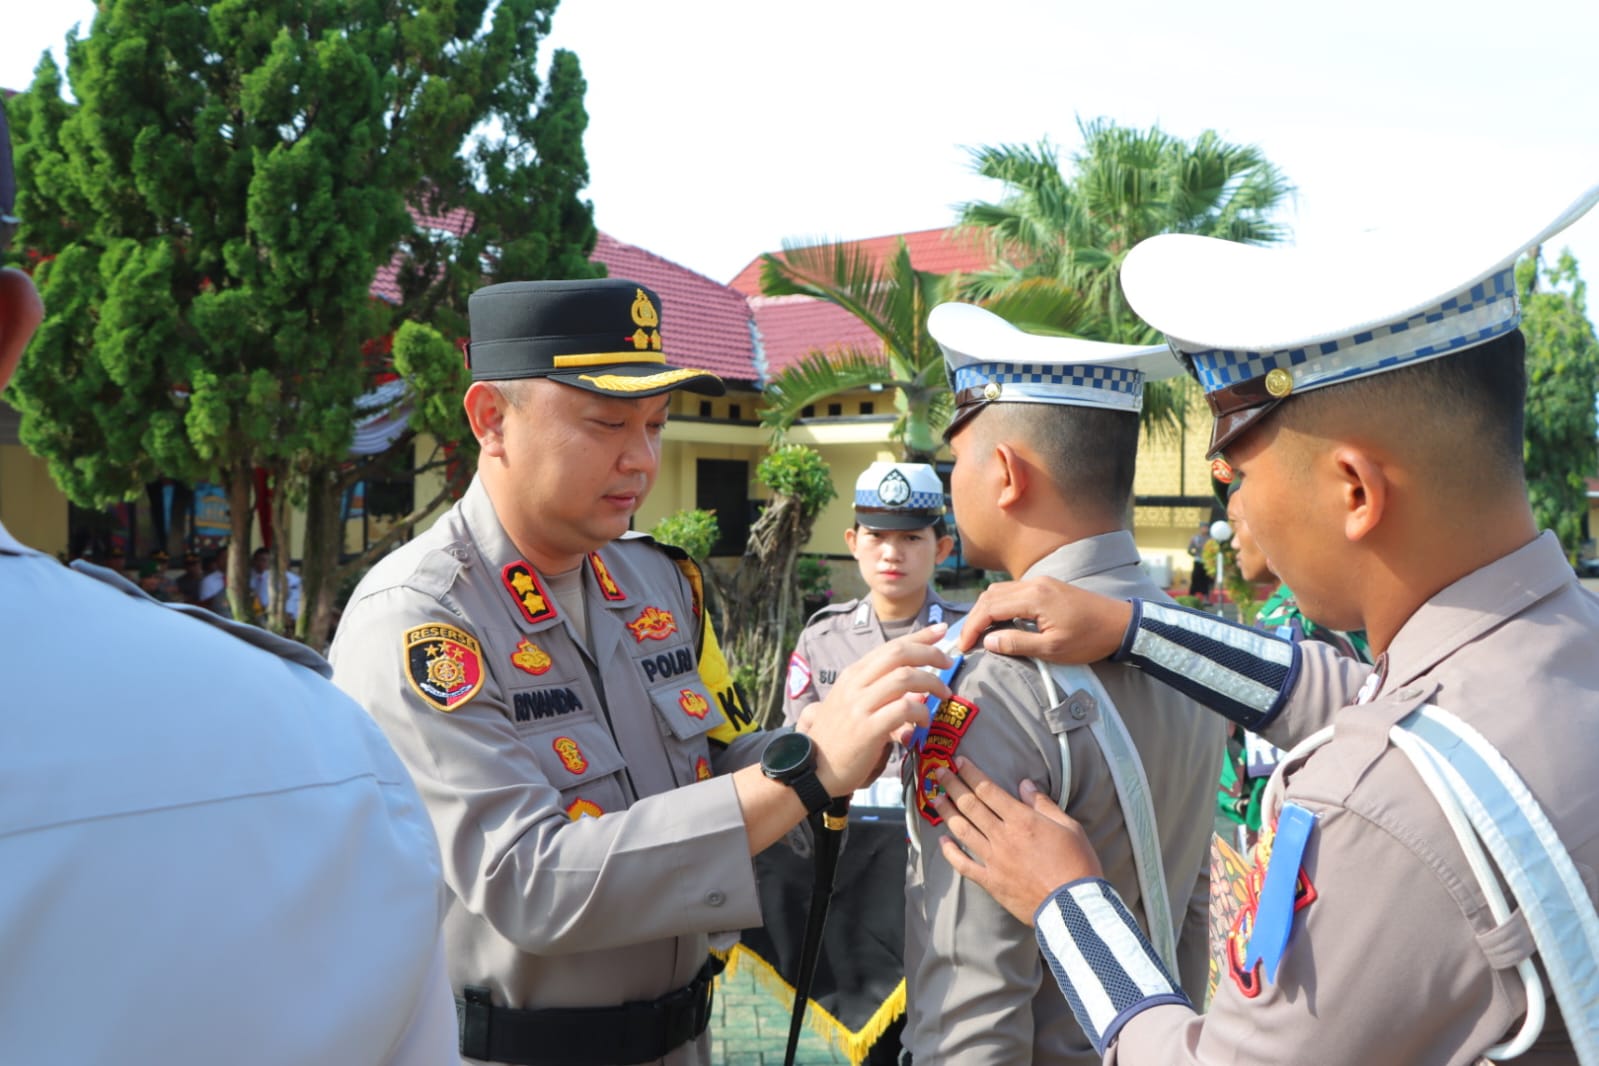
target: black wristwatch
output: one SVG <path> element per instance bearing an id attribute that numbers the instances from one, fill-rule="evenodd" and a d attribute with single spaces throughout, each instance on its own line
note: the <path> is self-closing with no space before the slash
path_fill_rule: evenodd
<path id="1" fill-rule="evenodd" d="M 807 735 L 797 732 L 789 732 L 774 737 L 765 748 L 760 761 L 762 771 L 767 778 L 790 786 L 800 798 L 810 816 L 828 807 L 832 799 L 815 772 L 815 753 L 813 743 Z"/>

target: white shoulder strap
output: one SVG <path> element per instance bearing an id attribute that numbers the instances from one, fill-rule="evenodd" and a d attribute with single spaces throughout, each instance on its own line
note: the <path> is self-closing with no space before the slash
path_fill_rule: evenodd
<path id="1" fill-rule="evenodd" d="M 1092 670 L 1087 666 L 1038 665 L 1046 680 L 1046 688 L 1055 687 L 1061 695 L 1085 689 L 1097 701 L 1098 717 L 1088 727 L 1107 762 L 1130 839 L 1151 943 L 1171 974 L 1179 977 L 1176 954 L 1176 923 L 1180 920 L 1171 907 L 1152 795 L 1142 761 L 1116 707 Z M 1070 792 L 1071 770 L 1068 734 L 1058 736 L 1062 765 L 1062 786 L 1059 802 L 1064 810 Z"/>
<path id="2" fill-rule="evenodd" d="M 1509 911 L 1494 874 L 1481 853 L 1484 845 L 1509 887 L 1525 919 L 1559 1005 L 1580 1064 L 1599 1066 L 1599 916 L 1571 857 L 1533 795 L 1508 761 L 1477 731 L 1456 716 L 1433 705 L 1423 705 L 1391 729 L 1390 739 L 1408 756 L 1444 810 L 1480 882 L 1497 921 L 1507 920 Z M 1510 1058 L 1529 1048 L 1543 1023 L 1543 986 L 1529 959 L 1518 967 L 1527 985 L 1528 1018 L 1517 1038 L 1484 1053 L 1492 1059 Z"/>

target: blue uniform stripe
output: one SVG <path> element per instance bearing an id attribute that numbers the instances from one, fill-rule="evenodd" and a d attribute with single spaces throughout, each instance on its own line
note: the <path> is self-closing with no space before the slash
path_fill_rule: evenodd
<path id="1" fill-rule="evenodd" d="M 1260 732 L 1280 713 L 1297 678 L 1301 661 L 1300 649 L 1291 641 L 1196 611 L 1134 599 L 1134 617 L 1114 660 L 1131 664 L 1251 731 Z"/>
<path id="2" fill-rule="evenodd" d="M 1039 909 L 1034 925 L 1041 952 L 1075 1016 L 1101 1056 L 1127 1020 L 1146 1008 L 1165 1002 L 1192 1006 L 1112 887 L 1102 879 L 1087 879 L 1066 885 Z"/>

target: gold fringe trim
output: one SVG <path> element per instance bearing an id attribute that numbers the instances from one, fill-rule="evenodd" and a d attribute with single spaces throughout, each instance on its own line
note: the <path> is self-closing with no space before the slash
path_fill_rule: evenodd
<path id="1" fill-rule="evenodd" d="M 906 1006 L 906 985 L 903 978 L 860 1030 L 852 1031 L 812 999 L 806 1011 L 805 1026 L 848 1058 L 852 1066 L 860 1066 L 867 1054 L 891 1024 L 904 1013 Z M 728 953 L 717 953 L 728 965 L 719 981 L 733 977 L 746 962 L 752 966 L 756 983 L 765 991 L 791 1005 L 795 994 L 793 986 L 786 981 L 769 962 L 742 944 L 738 944 Z"/>

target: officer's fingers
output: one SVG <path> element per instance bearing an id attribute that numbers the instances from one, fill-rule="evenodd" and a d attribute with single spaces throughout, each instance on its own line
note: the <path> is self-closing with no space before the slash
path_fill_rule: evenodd
<path id="1" fill-rule="evenodd" d="M 930 667 L 936 670 L 946 668 L 951 662 L 948 656 L 933 645 L 948 629 L 940 623 L 909 635 L 888 642 L 874 649 L 841 672 L 835 686 L 853 683 L 866 684 L 901 667 Z"/>
<path id="2" fill-rule="evenodd" d="M 942 788 L 948 799 L 965 818 L 988 838 L 1001 830 L 1005 815 L 1003 811 L 979 796 L 959 775 L 949 768 L 939 768 L 935 778 L 938 785 Z"/>
<path id="3" fill-rule="evenodd" d="M 984 590 L 967 612 L 962 630 L 957 637 L 957 648 L 963 652 L 968 651 L 975 647 L 983 631 L 995 624 L 1015 617 L 1014 613 L 1008 613 L 1009 591 L 1013 589 L 1017 582 L 997 582 Z"/>
<path id="4" fill-rule="evenodd" d="M 1022 802 L 1030 806 L 1034 812 L 1060 825 L 1069 827 L 1079 824 L 1060 808 L 1048 794 L 1038 789 L 1031 780 L 1024 780 L 1020 783 L 1018 791 Z"/>
<path id="5" fill-rule="evenodd" d="M 939 837 L 939 843 L 942 853 L 953 870 L 987 890 L 987 868 L 967 854 L 957 842 L 949 836 Z"/>
<path id="6" fill-rule="evenodd" d="M 949 687 L 935 673 L 907 666 L 901 666 L 859 689 L 860 703 L 868 708 L 880 708 L 907 695 L 921 700 L 930 695 L 946 700 L 951 694 Z M 923 705 L 919 718 L 923 724 L 926 719 L 926 709 Z"/>
<path id="7" fill-rule="evenodd" d="M 1025 806 L 998 785 L 965 757 L 958 757 L 955 761 L 956 773 L 949 775 L 960 784 L 961 793 L 970 793 L 969 805 L 981 807 L 999 820 L 1008 820 L 1025 812 Z M 967 810 L 969 803 L 961 803 L 962 811 Z"/>
<path id="8" fill-rule="evenodd" d="M 930 799 L 941 818 L 947 831 L 968 853 L 986 867 L 992 854 L 992 844 L 982 827 L 968 819 L 958 807 L 952 794 L 946 792 L 934 794 Z"/>
<path id="9" fill-rule="evenodd" d="M 915 729 L 928 725 L 929 717 L 925 703 L 919 697 L 901 696 L 881 704 L 869 717 L 868 723 L 873 733 L 880 733 L 886 738 L 897 738 L 905 728 Z"/>

